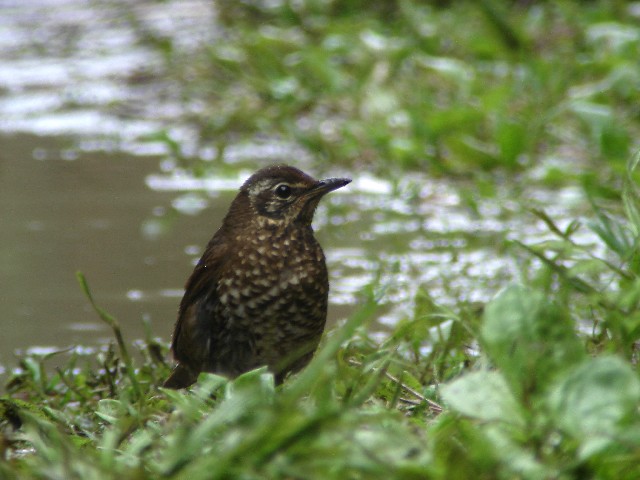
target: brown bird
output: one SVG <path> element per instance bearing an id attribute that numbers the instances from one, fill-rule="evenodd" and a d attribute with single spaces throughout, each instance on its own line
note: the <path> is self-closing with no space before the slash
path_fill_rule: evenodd
<path id="1" fill-rule="evenodd" d="M 178 364 L 164 384 L 166 388 L 183 388 L 195 383 L 200 372 L 210 372 L 232 377 L 264 365 L 273 373 L 277 384 L 281 383 L 287 374 L 300 370 L 310 361 L 322 335 L 326 321 L 329 285 L 324 253 L 314 236 L 311 224 L 316 207 L 324 194 L 349 184 L 350 179 L 334 178 L 318 181 L 294 167 L 277 165 L 258 170 L 241 187 L 219 229 L 213 236 L 187 282 L 172 340 L 172 352 Z"/>

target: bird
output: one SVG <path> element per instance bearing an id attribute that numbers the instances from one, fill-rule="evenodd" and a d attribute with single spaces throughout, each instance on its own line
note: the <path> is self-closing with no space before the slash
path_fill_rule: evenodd
<path id="1" fill-rule="evenodd" d="M 218 229 L 209 242 L 186 283 L 171 341 L 171 351 L 177 364 L 162 387 L 176 389 L 185 388 L 195 383 L 200 372 L 209 372 L 231 378 L 265 365 L 273 375 L 276 385 L 282 384 L 286 376 L 302 369 L 309 363 L 320 341 L 326 323 L 329 287 L 325 255 L 314 235 L 312 222 L 316 208 L 324 195 L 351 183 L 350 178 L 332 178 L 317 180 L 297 168 L 286 165 L 271 165 L 258 170 L 243 183 Z"/>

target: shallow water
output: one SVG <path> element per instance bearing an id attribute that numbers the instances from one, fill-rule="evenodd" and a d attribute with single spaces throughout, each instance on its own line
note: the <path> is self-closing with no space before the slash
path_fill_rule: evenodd
<path id="1" fill-rule="evenodd" d="M 142 338 L 148 322 L 153 333 L 168 341 L 184 282 L 232 199 L 234 192 L 251 171 L 238 165 L 258 166 L 291 158 L 290 146 L 266 143 L 231 146 L 224 156 L 230 166 L 202 180 L 182 173 L 167 158 L 166 145 L 144 139 L 162 128 L 189 147 L 190 131 L 181 121 L 186 109 L 162 74 L 159 53 L 139 44 L 118 2 L 33 0 L 27 8 L 22 2 L 0 1 L 0 282 L 2 286 L 2 334 L 0 338 L 0 374 L 16 350 L 50 351 L 76 345 L 96 347 L 111 341 L 111 333 L 91 310 L 76 281 L 75 271 L 84 272 L 98 303 L 120 320 L 127 340 Z M 471 185 L 452 184 L 417 174 L 396 184 L 364 173 L 326 169 L 318 174 L 354 176 L 353 184 L 329 196 L 318 211 L 314 224 L 327 255 L 331 278 L 330 323 L 341 320 L 356 308 L 363 288 L 377 278 L 385 288 L 385 308 L 376 327 L 381 331 L 411 312 L 413 295 L 418 288 L 427 289 L 437 302 L 484 301 L 518 273 L 517 259 L 503 252 L 505 238 L 540 240 L 546 236 L 546 228 L 508 198 L 515 185 L 498 185 L 499 197 L 477 202 L 477 214 L 458 193 Z M 178 38 L 187 46 L 215 33 L 211 2 L 168 2 L 136 2 L 134 9 L 147 28 Z M 546 192 L 534 188 L 528 195 L 562 223 L 581 210 L 582 198 L 577 191 Z M 206 149 L 201 156 L 214 157 Z"/>
<path id="2" fill-rule="evenodd" d="M 205 242 L 224 206 L 199 217 L 174 215 L 171 205 L 177 194 L 146 188 L 145 176 L 157 171 L 162 145 L 139 141 L 177 118 L 180 112 L 163 79 L 155 74 L 161 62 L 158 53 L 138 44 L 128 16 L 132 12 L 153 32 L 189 32 L 178 36 L 184 42 L 195 42 L 210 32 L 211 6 L 206 2 L 85 2 L 78 0 L 36 0 L 28 2 L 0 1 L 0 214 L 0 283 L 2 287 L 2 334 L 0 338 L 0 365 L 10 363 L 13 351 L 28 349 L 43 352 L 78 344 L 99 345 L 111 339 L 110 333 L 89 308 L 74 277 L 77 270 L 84 271 L 99 303 L 120 319 L 128 339 L 142 337 L 142 319 L 151 322 L 154 333 L 168 337 L 184 280 L 197 244 Z"/>

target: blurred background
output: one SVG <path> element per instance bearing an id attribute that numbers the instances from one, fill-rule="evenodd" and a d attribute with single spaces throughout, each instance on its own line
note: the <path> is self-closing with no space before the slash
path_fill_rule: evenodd
<path id="1" fill-rule="evenodd" d="M 625 164 L 638 144 L 640 125 L 640 2 L 589 2 L 353 0 L 235 1 L 0 0 L 0 374 L 12 366 L 14 352 L 49 353 L 68 348 L 89 353 L 111 341 L 112 334 L 93 312 L 76 281 L 76 271 L 84 272 L 98 304 L 118 318 L 128 340 L 155 336 L 168 343 L 183 284 L 240 185 L 256 169 L 270 163 L 290 163 L 315 176 L 350 176 L 355 182 L 323 202 L 314 224 L 327 255 L 331 276 L 330 323 L 340 322 L 356 308 L 363 290 L 373 284 L 383 305 L 372 329 L 382 337 L 390 326 L 439 306 L 470 305 L 487 300 L 504 285 L 535 271 L 538 260 L 513 245 L 549 243 L 553 236 L 544 214 L 560 229 L 571 228 L 572 239 L 595 254 L 604 248 L 600 239 L 574 221 L 590 214 L 593 202 L 617 216 Z"/>

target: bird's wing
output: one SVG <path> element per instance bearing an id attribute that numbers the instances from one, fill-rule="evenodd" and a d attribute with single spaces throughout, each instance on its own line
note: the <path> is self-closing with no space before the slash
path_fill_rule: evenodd
<path id="1" fill-rule="evenodd" d="M 219 273 L 227 259 L 227 251 L 226 244 L 218 241 L 219 236 L 214 236 L 187 282 L 184 295 L 180 304 L 178 318 L 176 323 L 172 341 L 172 349 L 175 359 L 194 368 L 207 360 L 210 340 L 214 318 L 205 318 L 200 313 L 200 303 L 206 300 L 208 309 L 212 308 L 217 301 L 216 286 L 219 277 Z"/>

